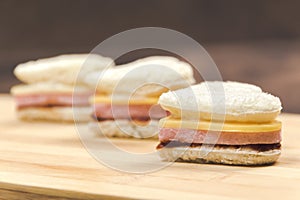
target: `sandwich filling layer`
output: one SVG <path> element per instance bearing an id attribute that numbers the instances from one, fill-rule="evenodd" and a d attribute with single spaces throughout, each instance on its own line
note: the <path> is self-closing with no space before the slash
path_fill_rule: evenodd
<path id="1" fill-rule="evenodd" d="M 255 132 L 251 133 L 243 132 L 222 132 L 203 130 L 180 129 L 166 128 L 161 128 L 159 134 L 159 138 L 161 142 L 177 141 L 184 143 L 207 143 L 209 142 L 217 144 L 228 145 L 237 145 L 260 144 L 270 144 L 277 143 L 281 142 L 281 130 L 266 132 Z M 212 137 L 217 139 L 211 139 L 210 141 L 206 141 L 208 137 Z"/>
<path id="2" fill-rule="evenodd" d="M 223 145 L 217 144 L 212 147 L 217 148 L 224 148 L 229 147 L 233 149 L 240 149 L 238 150 L 245 149 L 250 149 L 254 151 L 262 152 L 277 149 L 281 149 L 281 144 L 279 143 L 274 143 L 272 144 L 267 144 L 263 145 L 257 144 L 239 145 L 233 145 L 227 146 L 229 145 Z M 173 142 L 160 142 L 156 148 L 158 149 L 167 148 L 184 147 L 197 148 L 202 146 L 204 144 L 194 143 L 185 143 L 177 142 L 171 141 Z"/>
<path id="3" fill-rule="evenodd" d="M 65 106 L 69 107 L 74 106 L 88 106 L 89 104 L 88 98 L 92 94 L 88 93 L 76 94 L 68 93 L 70 94 L 65 93 L 67 94 L 33 94 L 19 95 L 15 96 L 15 100 L 17 105 L 17 109 L 21 109 L 29 107 L 46 107 L 61 106 Z"/>
<path id="4" fill-rule="evenodd" d="M 149 97 L 137 98 L 133 98 L 128 100 L 124 98 L 112 98 L 108 96 L 96 96 L 92 102 L 94 105 L 94 115 L 93 117 L 99 121 L 111 120 L 118 119 L 127 119 L 143 121 L 147 121 L 151 119 L 160 119 L 167 116 L 169 113 L 162 109 L 160 105 L 156 104 L 158 98 Z"/>
<path id="5" fill-rule="evenodd" d="M 203 144 L 210 144 L 225 147 L 246 147 L 258 147 L 263 150 L 267 147 L 275 148 L 274 144 L 280 144 L 281 140 L 281 122 L 275 121 L 268 123 L 228 123 L 220 124 L 219 122 L 199 121 L 186 121 L 168 117 L 159 121 L 159 139 L 160 143 L 157 148 L 185 146 L 191 147 L 200 146 Z"/>
<path id="6" fill-rule="evenodd" d="M 14 96 L 17 106 L 18 110 L 26 108 L 41 107 L 73 107 L 71 106 L 82 107 L 89 106 L 89 98 L 92 94 L 91 90 L 85 86 L 79 85 L 75 87 L 73 86 L 60 83 L 48 82 L 40 82 L 42 83 L 23 84 L 15 86 L 11 88 L 11 92 Z"/>
<path id="7" fill-rule="evenodd" d="M 94 114 L 98 121 L 117 119 L 133 119 L 142 120 L 159 119 L 167 116 L 167 112 L 162 109 L 159 105 L 121 105 L 101 104 L 96 104 L 95 107 L 95 112 Z"/>

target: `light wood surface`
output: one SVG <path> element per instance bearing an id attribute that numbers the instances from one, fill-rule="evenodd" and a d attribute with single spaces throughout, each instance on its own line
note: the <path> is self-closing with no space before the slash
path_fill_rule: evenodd
<path id="1" fill-rule="evenodd" d="M 83 146 L 73 124 L 37 123 L 20 122 L 15 118 L 14 105 L 12 98 L 6 95 L 0 95 L 0 200 L 15 199 L 113 199 L 121 198 L 128 199 L 226 199 L 300 199 L 300 115 L 283 114 L 279 117 L 283 122 L 283 146 L 282 155 L 276 165 L 263 167 L 239 167 L 215 165 L 207 165 L 180 163 L 175 163 L 161 170 L 146 174 L 133 174 L 121 172 L 105 167 L 94 159 Z M 113 140 L 119 147 L 132 151 L 146 152 L 155 149 L 157 141 L 123 140 Z"/>

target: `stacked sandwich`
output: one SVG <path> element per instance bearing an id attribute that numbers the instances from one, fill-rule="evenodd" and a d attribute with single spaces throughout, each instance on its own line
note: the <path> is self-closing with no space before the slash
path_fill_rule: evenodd
<path id="1" fill-rule="evenodd" d="M 106 136 L 115 137 L 127 137 L 144 138 L 157 137 L 157 127 L 159 119 L 168 115 L 157 103 L 159 96 L 164 92 L 175 89 L 187 87 L 194 82 L 192 67 L 188 63 L 181 61 L 173 57 L 155 56 L 142 59 L 107 70 L 101 74 L 97 73 L 92 74 L 86 77 L 87 83 L 92 87 L 96 84 L 97 92 L 95 97 L 90 100 L 94 108 L 94 118 L 98 121 L 91 127 L 98 132 Z"/>
<path id="2" fill-rule="evenodd" d="M 11 92 L 15 98 L 17 106 L 17 113 L 19 118 L 25 120 L 40 120 L 63 121 L 74 121 L 73 117 L 74 111 L 78 113 L 77 121 L 85 121 L 89 120 L 91 111 L 88 100 L 89 96 L 93 93 L 93 89 L 91 89 L 85 84 L 83 80 L 86 75 L 93 72 L 102 70 L 105 68 L 114 64 L 113 60 L 109 58 L 94 54 L 75 54 L 73 55 L 63 55 L 51 58 L 41 59 L 20 64 L 15 68 L 14 73 L 17 78 L 25 83 L 23 84 L 15 86 L 11 89 Z"/>
<path id="3" fill-rule="evenodd" d="M 276 118 L 282 109 L 280 99 L 270 94 L 263 92 L 259 87 L 248 84 L 233 82 L 203 82 L 203 83 L 179 90 L 162 94 L 159 99 L 159 104 L 166 110 L 171 113 L 169 117 L 161 119 L 159 125 L 159 139 L 160 143 L 157 147 L 162 158 L 169 161 L 180 161 L 204 163 L 212 163 L 236 165 L 262 165 L 274 163 L 278 158 L 281 152 L 280 148 L 281 136 L 281 122 L 276 120 Z"/>

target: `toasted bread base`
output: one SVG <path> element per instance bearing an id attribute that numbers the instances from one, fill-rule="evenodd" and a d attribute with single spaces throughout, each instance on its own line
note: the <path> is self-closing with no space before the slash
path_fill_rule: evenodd
<path id="1" fill-rule="evenodd" d="M 109 120 L 97 122 L 90 123 L 90 129 L 97 134 L 102 136 L 111 137 L 126 138 L 147 139 L 157 139 L 158 137 L 158 120 L 144 121 L 134 121 L 127 119 L 121 119 L 117 120 Z"/>
<path id="2" fill-rule="evenodd" d="M 91 120 L 90 114 L 93 110 L 89 107 L 73 107 L 75 108 L 69 107 L 29 107 L 27 108 L 23 108 L 18 110 L 17 113 L 18 118 L 22 120 L 30 121 L 34 121 L 38 120 L 43 121 L 67 122 L 87 122 Z"/>
<path id="3" fill-rule="evenodd" d="M 215 164 L 238 165 L 246 166 L 269 165 L 275 163 L 279 157 L 281 153 L 281 149 L 274 149 L 266 151 L 260 151 L 254 150 L 250 148 L 235 148 L 230 146 L 226 147 L 214 146 L 209 153 L 206 153 L 205 149 L 201 149 L 201 147 L 172 147 L 170 148 L 166 147 L 159 150 L 160 157 L 166 161 L 189 162 L 198 163 Z"/>

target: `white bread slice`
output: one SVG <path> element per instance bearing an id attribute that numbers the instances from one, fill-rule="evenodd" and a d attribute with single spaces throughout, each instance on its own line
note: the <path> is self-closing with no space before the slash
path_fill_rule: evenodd
<path id="1" fill-rule="evenodd" d="M 163 148 L 158 151 L 162 159 L 166 161 L 175 161 L 184 162 L 203 163 L 223 164 L 232 165 L 243 165 L 247 166 L 264 165 L 272 164 L 277 161 L 281 153 L 281 149 L 276 149 L 265 151 L 260 151 L 254 150 L 250 148 L 235 148 L 230 146 L 226 147 L 215 146 L 208 154 L 205 154 L 201 147 L 179 147 Z"/>
<path id="2" fill-rule="evenodd" d="M 213 120 L 222 120 L 225 116 L 225 121 L 252 122 L 267 122 L 275 119 L 282 109 L 280 99 L 270 94 L 263 92 L 259 87 L 249 84 L 234 82 L 217 82 L 206 82 L 183 89 L 168 92 L 161 95 L 158 102 L 164 109 L 170 111 L 173 117 L 177 118 L 194 119 L 199 119 L 210 120 L 214 116 Z"/>
<path id="3" fill-rule="evenodd" d="M 73 107 L 75 108 L 69 107 L 26 107 L 28 108 L 24 108 L 17 110 L 17 115 L 19 119 L 29 121 L 35 121 L 40 120 L 45 121 L 66 122 L 74 122 L 74 118 L 77 122 L 87 122 L 91 120 L 91 116 L 92 108 L 90 107 Z"/>
<path id="4" fill-rule="evenodd" d="M 58 82 L 66 84 L 75 85 L 77 78 L 79 83 L 83 84 L 83 80 L 86 75 L 92 72 L 97 71 L 97 72 L 114 65 L 114 61 L 110 58 L 101 56 L 96 54 L 70 54 L 66 55 L 60 55 L 55 57 L 39 59 L 34 61 L 30 61 L 25 63 L 20 64 L 15 68 L 14 73 L 17 78 L 22 81 L 26 83 L 47 82 Z M 78 75 L 80 71 L 80 77 Z"/>
<path id="5" fill-rule="evenodd" d="M 127 138 L 148 139 L 157 139 L 158 137 L 158 120 L 153 120 L 150 122 L 144 122 L 149 124 L 145 126 L 138 125 L 136 122 L 134 122 L 128 119 L 118 119 L 116 120 L 109 120 L 97 122 L 91 122 L 89 125 L 90 129 L 98 135 L 103 136 L 110 137 Z"/>
<path id="6" fill-rule="evenodd" d="M 188 63 L 181 61 L 174 57 L 164 56 L 154 56 L 145 58 L 133 62 L 105 70 L 102 74 L 98 73 L 92 73 L 86 77 L 86 83 L 93 87 L 97 86 L 97 91 L 108 94 L 132 94 L 144 96 L 159 96 L 163 92 L 180 88 L 186 87 L 195 82 L 193 75 L 193 69 Z"/>

